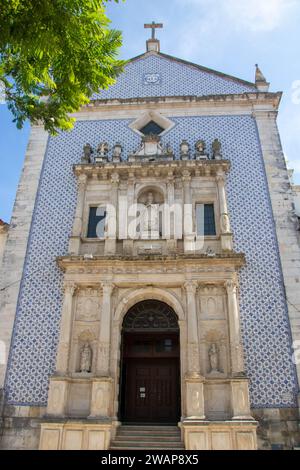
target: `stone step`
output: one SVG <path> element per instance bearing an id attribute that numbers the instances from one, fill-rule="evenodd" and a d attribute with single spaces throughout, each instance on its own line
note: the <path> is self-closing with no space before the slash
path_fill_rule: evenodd
<path id="1" fill-rule="evenodd" d="M 180 432 L 165 431 L 163 432 L 156 432 L 155 430 L 147 431 L 135 431 L 121 430 L 117 432 L 117 435 L 128 436 L 128 435 L 136 437 L 140 437 L 152 435 L 166 437 L 175 437 L 179 436 L 180 438 Z"/>
<path id="2" fill-rule="evenodd" d="M 151 439 L 143 441 L 129 440 L 119 440 L 118 438 L 113 441 L 114 446 L 115 445 L 122 445 L 126 444 L 133 445 L 140 445 L 144 446 L 145 444 L 149 445 L 153 445 L 158 446 L 156 445 L 161 445 L 166 446 L 164 445 L 173 446 L 171 447 L 176 446 L 183 444 L 180 440 L 176 441 L 170 441 L 164 442 L 157 440 L 153 440 Z"/>
<path id="3" fill-rule="evenodd" d="M 154 430 L 159 432 L 166 431 L 175 431 L 177 432 L 181 430 L 177 427 L 179 426 L 162 426 L 156 425 L 158 426 L 150 425 L 148 426 L 144 425 L 138 426 L 140 425 L 122 425 L 118 427 L 118 430 L 131 430 L 129 431 L 136 430 L 143 430 L 147 431 L 150 430 Z"/>
<path id="4" fill-rule="evenodd" d="M 127 443 L 128 444 L 121 443 L 123 444 L 117 444 L 113 443 L 110 447 L 110 450 L 185 450 L 184 446 L 182 445 L 170 446 L 156 445 L 144 443 L 137 444 L 133 444 L 131 445 Z"/>
<path id="5" fill-rule="evenodd" d="M 177 436 L 158 436 L 154 434 L 148 434 L 143 436 L 139 435 L 132 436 L 131 434 L 127 434 L 121 435 L 123 434 L 117 434 L 115 441 L 135 441 L 138 439 L 142 441 L 146 441 L 171 442 L 181 442 L 181 436 L 175 435 Z"/>
<path id="6" fill-rule="evenodd" d="M 116 437 L 112 442 L 110 448 L 112 450 L 131 450 L 135 449 L 148 450 L 185 450 L 181 439 L 181 434 L 180 429 L 176 426 L 157 426 L 153 425 L 149 426 L 127 425 L 122 425 L 117 430 Z"/>
<path id="7" fill-rule="evenodd" d="M 184 447 L 180 447 L 169 449 L 170 448 L 154 447 L 138 447 L 140 448 L 132 447 L 115 447 L 111 446 L 109 450 L 116 451 L 131 451 L 135 450 L 150 451 L 167 451 L 171 450 L 176 451 L 184 451 L 185 449 Z"/>

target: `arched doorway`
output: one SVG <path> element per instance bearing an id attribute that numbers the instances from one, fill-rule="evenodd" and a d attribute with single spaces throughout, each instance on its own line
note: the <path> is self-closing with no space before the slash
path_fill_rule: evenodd
<path id="1" fill-rule="evenodd" d="M 173 424 L 178 422 L 180 418 L 180 352 L 178 319 L 173 309 L 165 303 L 157 300 L 144 300 L 131 307 L 124 318 L 122 328 L 121 372 L 120 381 L 120 400 L 119 419 L 124 423 L 138 423 Z"/>

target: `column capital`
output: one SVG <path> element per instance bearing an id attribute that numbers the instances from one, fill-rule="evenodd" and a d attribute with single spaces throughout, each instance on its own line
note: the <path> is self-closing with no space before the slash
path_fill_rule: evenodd
<path id="1" fill-rule="evenodd" d="M 174 183 L 174 180 L 175 178 L 173 170 L 169 170 L 167 174 L 167 183 L 172 184 Z"/>
<path id="2" fill-rule="evenodd" d="M 114 185 L 118 186 L 120 179 L 118 172 L 115 172 L 111 174 L 111 180 L 110 180 L 112 185 Z"/>
<path id="3" fill-rule="evenodd" d="M 102 291 L 103 289 L 103 294 L 111 295 L 115 286 L 112 282 L 108 281 L 105 281 L 101 283 Z"/>
<path id="4" fill-rule="evenodd" d="M 237 279 L 229 279 L 231 280 L 226 280 L 224 284 L 227 291 L 227 294 L 235 294 L 237 290 L 238 286 L 238 282 Z"/>
<path id="5" fill-rule="evenodd" d="M 132 171 L 128 173 L 127 184 L 127 186 L 131 186 L 134 185 L 135 179 L 135 173 Z"/>
<path id="6" fill-rule="evenodd" d="M 215 178 L 216 178 L 217 183 L 222 183 L 224 184 L 226 180 L 226 177 L 224 172 L 219 172 L 217 173 Z"/>
<path id="7" fill-rule="evenodd" d="M 191 174 L 190 171 L 185 169 L 185 170 L 182 171 L 182 181 L 185 183 L 190 182 L 191 178 Z"/>
<path id="8" fill-rule="evenodd" d="M 87 182 L 87 178 L 88 179 L 86 174 L 82 173 L 78 176 L 78 184 L 79 186 L 83 186 L 83 188 L 86 184 Z"/>
<path id="9" fill-rule="evenodd" d="M 73 282 L 65 282 L 63 286 L 63 291 L 65 295 L 68 294 L 69 294 L 73 297 L 74 294 L 77 289 L 78 286 Z"/>
<path id="10" fill-rule="evenodd" d="M 183 285 L 187 293 L 191 293 L 195 294 L 198 287 L 198 283 L 199 282 L 190 280 L 191 281 L 186 281 Z"/>

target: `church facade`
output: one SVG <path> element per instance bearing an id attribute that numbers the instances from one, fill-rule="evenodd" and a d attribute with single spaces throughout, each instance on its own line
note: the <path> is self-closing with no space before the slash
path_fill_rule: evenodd
<path id="1" fill-rule="evenodd" d="M 162 448 L 160 429 L 167 435 L 165 448 L 222 449 L 292 448 L 299 445 L 298 384 L 299 371 L 293 348 L 299 337 L 299 241 L 293 216 L 293 198 L 276 123 L 281 94 L 269 92 L 269 86 L 258 67 L 254 84 L 161 53 L 159 41 L 152 36 L 145 53 L 131 60 L 114 86 L 93 96 L 91 103 L 78 112 L 74 131 L 49 138 L 40 126 L 33 127 L 3 257 L 1 276 L 1 341 L 6 345 L 6 359 L 1 366 L 2 408 L 2 448 L 77 449 L 115 449 L 147 447 L 147 428 L 157 435 L 161 443 L 151 442 L 151 448 Z"/>

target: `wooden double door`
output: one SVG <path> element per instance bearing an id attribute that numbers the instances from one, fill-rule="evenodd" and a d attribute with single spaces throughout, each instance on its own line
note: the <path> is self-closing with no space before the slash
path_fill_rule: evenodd
<path id="1" fill-rule="evenodd" d="M 125 336 L 124 341 L 124 347 L 123 370 L 122 378 L 123 382 L 122 391 L 122 418 L 123 422 L 152 423 L 177 423 L 180 418 L 180 376 L 178 335 L 174 334 L 161 334 L 151 335 L 133 335 Z"/>

